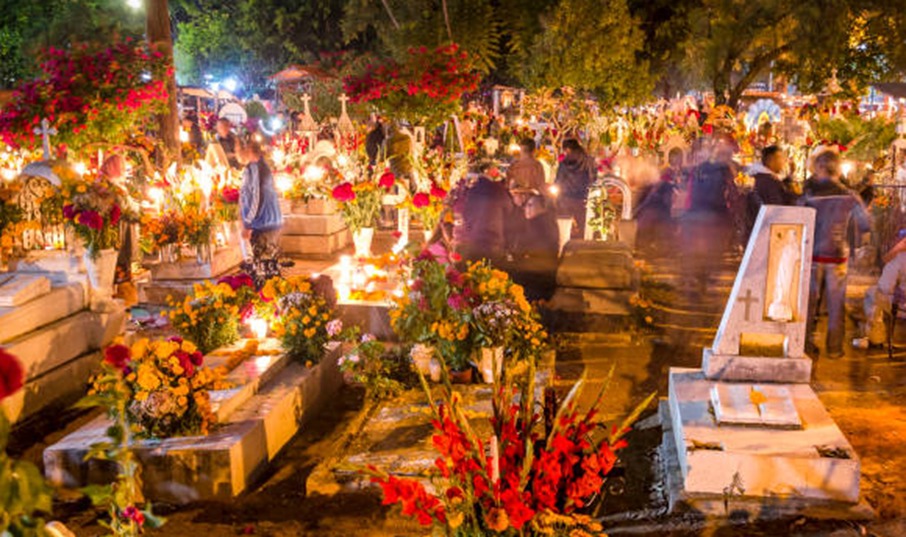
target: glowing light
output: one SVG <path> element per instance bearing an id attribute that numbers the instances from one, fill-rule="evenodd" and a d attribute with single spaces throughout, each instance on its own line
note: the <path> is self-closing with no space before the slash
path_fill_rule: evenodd
<path id="1" fill-rule="evenodd" d="M 286 156 L 286 154 L 284 150 L 280 148 L 274 148 L 272 153 L 272 157 L 275 162 L 282 163 Z"/>
<path id="2" fill-rule="evenodd" d="M 236 91 L 239 85 L 237 80 L 233 78 L 228 78 L 223 81 L 223 87 L 228 91 L 232 93 Z"/>
<path id="3" fill-rule="evenodd" d="M 153 187 L 149 189 L 148 194 L 149 198 L 153 201 L 154 205 L 158 207 L 162 204 L 164 197 L 164 193 L 162 189 L 158 187 Z"/>
<path id="4" fill-rule="evenodd" d="M 272 117 L 269 122 L 271 130 L 276 131 L 277 131 L 283 128 L 283 122 L 281 118 L 277 117 Z"/>
<path id="5" fill-rule="evenodd" d="M 338 300 L 344 302 L 349 300 L 351 293 L 350 286 L 343 284 L 338 284 L 337 287 Z"/>
<path id="6" fill-rule="evenodd" d="M 179 136 L 179 141 L 182 143 L 188 143 L 189 141 L 189 134 L 187 131 L 180 129 Z"/>
<path id="7" fill-rule="evenodd" d="M 6 168 L 4 168 L 0 174 L 2 174 L 2 178 L 7 181 L 12 181 L 16 176 L 16 171 L 12 169 Z"/>
<path id="8" fill-rule="evenodd" d="M 343 154 L 341 154 L 337 156 L 337 162 L 338 166 L 343 167 L 344 167 L 348 166 L 350 162 L 348 157 Z"/>
<path id="9" fill-rule="evenodd" d="M 853 169 L 853 163 L 849 161 L 844 161 L 841 166 L 841 170 L 843 175 L 847 177 L 849 176 Z"/>
<path id="10" fill-rule="evenodd" d="M 260 318 L 254 317 L 248 320 L 249 327 L 257 339 L 262 339 L 266 338 L 268 330 L 268 324 L 266 320 Z"/>
<path id="11" fill-rule="evenodd" d="M 213 180 L 210 173 L 201 173 L 198 182 L 199 187 L 202 192 L 206 198 L 210 197 L 214 187 Z"/>
<path id="12" fill-rule="evenodd" d="M 519 144 L 515 142 L 511 142 L 508 147 L 508 152 L 513 155 L 519 153 L 521 149 Z"/>
<path id="13" fill-rule="evenodd" d="M 83 162 L 76 162 L 73 166 L 74 171 L 79 175 L 85 175 L 87 172 L 87 167 L 85 163 Z"/>
<path id="14" fill-rule="evenodd" d="M 136 10 L 141 9 L 143 6 L 143 1 L 141 0 L 126 0 L 126 3 L 129 8 Z"/>
<path id="15" fill-rule="evenodd" d="M 550 185 L 548 188 L 549 192 L 553 197 L 557 197 L 559 194 L 559 187 L 556 185 Z"/>
<path id="16" fill-rule="evenodd" d="M 278 191 L 284 194 L 292 189 L 294 185 L 294 181 L 292 177 L 285 173 L 281 173 L 276 175 L 275 185 Z"/>
<path id="17" fill-rule="evenodd" d="M 320 166 L 314 165 L 309 165 L 305 170 L 303 174 L 303 178 L 306 182 L 311 183 L 319 182 L 323 179 L 326 174 L 326 170 Z"/>
<path id="18" fill-rule="evenodd" d="M 259 142 L 259 143 L 263 141 L 263 137 L 259 134 L 257 132 L 254 136 L 255 141 Z"/>

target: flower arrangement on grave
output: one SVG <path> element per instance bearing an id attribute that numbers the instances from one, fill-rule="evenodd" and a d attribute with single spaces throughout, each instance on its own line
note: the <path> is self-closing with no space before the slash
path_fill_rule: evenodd
<path id="1" fill-rule="evenodd" d="M 78 150 L 93 144 L 126 144 L 140 137 L 145 122 L 165 109 L 168 96 L 165 81 L 171 67 L 160 52 L 149 48 L 142 41 L 126 40 L 102 49 L 81 43 L 62 49 L 52 47 L 40 53 L 39 77 L 18 85 L 11 101 L 0 114 L 0 138 L 13 147 L 32 147 L 41 142 L 33 131 L 45 117 L 58 132 L 52 141 L 59 147 Z"/>
<path id="2" fill-rule="evenodd" d="M 454 264 L 459 258 L 435 245 L 413 261 L 409 278 L 400 296 L 394 297 L 395 307 L 390 310 L 391 326 L 403 342 L 432 346 L 448 367 L 455 372 L 470 369 L 474 352 L 484 347 L 503 347 L 509 360 L 534 360 L 544 349 L 547 337 L 537 318 L 537 314 L 525 298 L 523 289 L 512 281 L 506 273 L 492 268 L 487 262 L 472 263 L 462 272 Z"/>
<path id="3" fill-rule="evenodd" d="M 106 349 L 101 373 L 93 378 L 89 394 L 99 402 L 105 401 L 112 404 L 117 399 L 126 400 L 126 418 L 138 438 L 163 438 L 207 434 L 216 421 L 210 402 L 209 391 L 228 387 L 223 380 L 224 370 L 204 367 L 204 355 L 195 344 L 180 337 L 175 336 L 168 339 L 140 339 L 130 346 L 115 344 Z"/>
<path id="4" fill-rule="evenodd" d="M 586 224 L 593 233 L 595 235 L 599 236 L 601 241 L 607 241 L 615 236 L 615 229 L 617 218 L 617 212 L 607 193 L 606 189 L 598 185 L 593 185 L 589 192 L 587 204 L 591 206 L 591 212 L 592 216 Z"/>
<path id="5" fill-rule="evenodd" d="M 408 197 L 404 205 L 408 207 L 417 220 L 421 222 L 426 232 L 430 232 L 437 228 L 445 207 L 445 203 L 448 194 L 447 190 L 436 183 L 432 182 L 426 191 L 418 191 Z"/>
<path id="6" fill-rule="evenodd" d="M 283 348 L 292 358 L 308 363 L 317 363 L 321 359 L 327 343 L 341 334 L 336 324 L 331 324 L 335 317 L 334 312 L 326 297 L 316 290 L 312 278 L 305 276 L 292 276 L 286 278 L 280 277 L 272 278 L 265 283 L 260 292 L 260 301 L 256 309 L 257 314 L 270 322 L 271 331 L 276 338 L 280 340 Z"/>
<path id="7" fill-rule="evenodd" d="M 44 524 L 38 513 L 50 513 L 52 509 L 52 490 L 47 486 L 39 469 L 31 463 L 14 459 L 7 454 L 6 449 L 10 435 L 11 425 L 4 408 L 0 406 L 0 492 L 0 514 L 0 535 L 41 535 Z M 24 380 L 24 370 L 18 359 L 0 347 L 0 402 L 16 393 L 22 388 Z"/>
<path id="8" fill-rule="evenodd" d="M 224 223 L 231 223 L 239 220 L 239 204 L 240 192 L 239 188 L 228 185 L 224 185 L 214 193 L 212 201 L 217 221 Z"/>
<path id="9" fill-rule="evenodd" d="M 365 334 L 358 338 L 351 338 L 356 340 L 356 345 L 338 360 L 340 369 L 352 382 L 364 386 L 367 398 L 374 400 L 381 400 L 390 398 L 399 394 L 402 389 L 413 384 L 415 377 L 408 357 L 398 352 L 391 352 L 384 343 L 377 340 L 372 334 Z M 328 328 L 336 332 L 337 326 Z"/>
<path id="10" fill-rule="evenodd" d="M 164 312 L 174 329 L 182 336 L 196 345 L 204 354 L 239 340 L 239 325 L 243 318 L 250 314 L 256 295 L 253 280 L 247 276 L 243 277 L 226 278 L 218 282 L 206 281 L 193 287 L 192 291 L 185 296 L 183 300 L 168 300 L 169 310 Z"/>
<path id="11" fill-rule="evenodd" d="M 0 184 L 0 259 L 10 254 L 21 234 L 21 230 L 19 225 L 23 220 L 24 216 L 24 212 L 20 206 L 16 203 L 16 198 L 21 187 L 21 183 L 15 182 L 4 182 Z"/>
<path id="12" fill-rule="evenodd" d="M 97 258 L 102 250 L 114 249 L 119 246 L 119 224 L 123 214 L 124 201 L 122 189 L 105 179 L 97 178 L 87 180 L 65 181 L 61 190 L 63 199 L 62 214 L 67 224 L 84 243 L 87 252 L 93 258 Z"/>
<path id="13" fill-rule="evenodd" d="M 332 189 L 331 196 L 339 204 L 341 213 L 346 224 L 353 232 L 374 226 L 381 211 L 383 195 L 391 190 L 395 183 L 395 178 L 392 173 L 385 172 L 377 179 L 371 176 L 357 182 L 343 182 Z"/>
<path id="14" fill-rule="evenodd" d="M 144 214 L 141 219 L 142 244 L 145 251 L 150 253 L 163 247 L 180 244 L 184 235 L 183 226 L 183 222 L 179 212 L 174 210 L 169 210 L 156 215 Z"/>
<path id="15" fill-rule="evenodd" d="M 527 380 L 516 386 L 514 378 L 499 384 L 495 390 L 491 418 L 492 434 L 486 437 L 477 435 L 458 393 L 446 387 L 438 404 L 423 377 L 422 381 L 434 418 L 432 443 L 439 453 L 432 477 L 435 491 L 429 492 L 420 480 L 408 478 L 398 478 L 371 465 L 365 472 L 382 488 L 385 505 L 401 504 L 404 515 L 414 518 L 423 526 L 432 526 L 454 535 L 584 535 L 602 532 L 600 524 L 581 513 L 600 493 L 610 472 L 617 462 L 617 453 L 628 445 L 624 437 L 629 426 L 652 401 L 654 394 L 637 407 L 621 425 L 608 428 L 596 411 L 605 393 L 603 388 L 589 411 L 580 413 L 576 402 L 585 383 L 582 379 L 560 405 L 552 388 L 546 390 L 543 413 L 535 404 L 534 368 L 530 366 Z"/>
<path id="16" fill-rule="evenodd" d="M 392 59 L 368 64 L 361 74 L 345 77 L 344 88 L 353 103 L 372 103 L 391 117 L 408 120 L 413 125 L 424 125 L 430 128 L 441 123 L 460 110 L 461 95 L 477 90 L 480 77 L 475 69 L 471 58 L 454 43 L 433 49 L 423 47 L 410 49 L 404 62 L 398 62 Z"/>

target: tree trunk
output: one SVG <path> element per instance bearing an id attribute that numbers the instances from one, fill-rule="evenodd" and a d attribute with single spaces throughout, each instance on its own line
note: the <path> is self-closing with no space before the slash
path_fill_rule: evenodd
<path id="1" fill-rule="evenodd" d="M 168 5 L 168 0 L 146 0 L 146 36 L 149 44 L 163 54 L 163 60 L 173 67 L 173 46 Z M 163 144 L 164 154 L 162 163 L 165 169 L 172 160 L 180 161 L 180 149 L 178 133 L 179 129 L 179 122 L 177 106 L 177 88 L 175 78 L 175 73 L 172 69 L 166 81 L 167 90 L 169 95 L 167 111 L 158 116 L 159 134 Z"/>

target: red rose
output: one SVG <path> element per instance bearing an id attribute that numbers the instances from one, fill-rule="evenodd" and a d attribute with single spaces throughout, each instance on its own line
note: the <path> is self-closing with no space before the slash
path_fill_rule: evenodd
<path id="1" fill-rule="evenodd" d="M 12 355 L 0 348 L 0 401 L 18 391 L 23 386 L 24 375 L 22 367 L 18 360 Z"/>
<path id="2" fill-rule="evenodd" d="M 356 196 L 351 183 L 346 182 L 339 185 L 333 189 L 332 193 L 332 197 L 336 200 L 342 202 L 346 202 L 354 200 Z"/>
<path id="3" fill-rule="evenodd" d="M 239 202 L 240 191 L 236 188 L 227 187 L 222 190 L 221 195 L 222 199 L 225 203 L 229 203 L 234 204 Z"/>
<path id="4" fill-rule="evenodd" d="M 447 195 L 447 191 L 435 184 L 433 184 L 430 191 L 430 195 L 438 199 L 445 199 Z"/>
<path id="5" fill-rule="evenodd" d="M 125 519 L 130 520 L 134 522 L 139 526 L 143 525 L 145 521 L 145 517 L 143 513 L 138 509 L 134 506 L 130 506 L 122 511 L 122 517 Z"/>
<path id="6" fill-rule="evenodd" d="M 393 187 L 395 183 L 395 175 L 387 169 L 380 177 L 379 180 L 379 185 L 385 189 L 389 191 Z"/>
<path id="7" fill-rule="evenodd" d="M 124 370 L 131 358 L 131 353 L 129 347 L 121 344 L 116 344 L 106 348 L 105 353 L 104 362 L 117 370 Z"/>
<path id="8" fill-rule="evenodd" d="M 430 204 L 430 200 L 429 195 L 421 192 L 414 195 L 412 199 L 413 206 L 417 208 L 422 208 L 426 207 Z"/>

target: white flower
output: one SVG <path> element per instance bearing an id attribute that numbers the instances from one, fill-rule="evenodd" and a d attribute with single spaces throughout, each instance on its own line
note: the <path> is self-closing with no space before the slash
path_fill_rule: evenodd
<path id="1" fill-rule="evenodd" d="M 372 342 L 376 340 L 376 337 L 372 334 L 369 333 L 367 334 L 362 335 L 361 339 L 361 343 L 368 343 Z"/>
<path id="2" fill-rule="evenodd" d="M 343 327 L 342 321 L 338 319 L 334 319 L 327 323 L 326 327 L 326 331 L 329 337 L 334 337 L 338 335 L 342 331 Z"/>
<path id="3" fill-rule="evenodd" d="M 360 358 L 358 354 L 352 354 L 347 357 L 348 361 L 352 363 L 358 363 L 360 362 Z"/>

